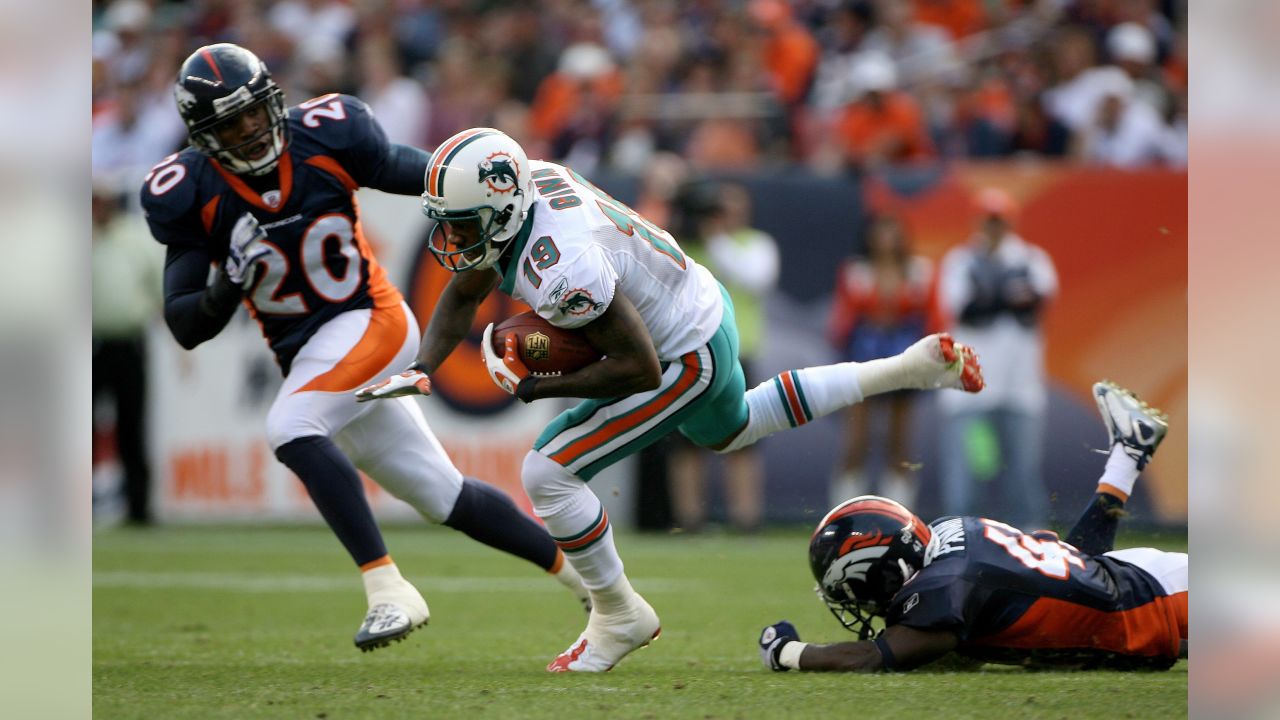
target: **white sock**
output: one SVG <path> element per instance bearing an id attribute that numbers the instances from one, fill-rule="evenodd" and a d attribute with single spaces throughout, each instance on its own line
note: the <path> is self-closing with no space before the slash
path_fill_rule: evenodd
<path id="1" fill-rule="evenodd" d="M 774 432 L 799 426 L 861 401 L 863 397 L 855 362 L 788 371 L 764 382 L 747 392 L 745 397 L 749 411 L 748 425 L 723 452 L 730 452 L 752 444 Z"/>
<path id="2" fill-rule="evenodd" d="M 568 560 L 567 556 L 563 556 L 560 568 L 551 575 L 560 583 L 573 592 L 575 596 L 585 600 L 589 597 L 589 593 L 584 584 L 582 577 Z"/>
<path id="3" fill-rule="evenodd" d="M 854 368 L 856 377 L 864 397 L 868 397 L 899 390 L 910 386 L 909 375 L 901 355 L 879 359 L 858 363 L 846 363 Z"/>
<path id="4" fill-rule="evenodd" d="M 397 566 L 393 563 L 388 563 L 362 572 L 362 577 L 367 597 L 372 599 L 376 593 L 397 589 L 405 582 Z"/>
<path id="5" fill-rule="evenodd" d="M 615 614 L 625 610 L 630 607 L 633 598 L 637 595 L 625 574 L 620 574 L 615 581 L 606 587 L 591 592 L 594 609 L 600 613 L 606 615 Z"/>
<path id="6" fill-rule="evenodd" d="M 535 512 L 544 522 L 549 532 L 587 588 L 593 590 L 603 588 L 614 582 L 623 570 L 623 565 L 615 547 L 610 523 L 602 503 L 586 485 L 574 490 L 569 501 L 550 511 L 535 505 Z"/>
<path id="7" fill-rule="evenodd" d="M 1135 483 L 1140 473 L 1137 466 L 1137 461 L 1126 453 L 1124 448 L 1121 444 L 1117 443 L 1112 446 L 1102 477 L 1099 480 L 1099 485 L 1109 485 L 1125 494 L 1125 500 L 1131 494 Z"/>

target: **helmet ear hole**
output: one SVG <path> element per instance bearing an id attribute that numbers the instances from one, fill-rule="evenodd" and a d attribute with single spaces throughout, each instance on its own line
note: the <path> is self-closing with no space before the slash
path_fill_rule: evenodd
<path id="1" fill-rule="evenodd" d="M 499 226 L 505 226 L 510 221 L 513 210 L 513 205 L 508 204 L 497 213 L 494 218 L 494 223 Z"/>

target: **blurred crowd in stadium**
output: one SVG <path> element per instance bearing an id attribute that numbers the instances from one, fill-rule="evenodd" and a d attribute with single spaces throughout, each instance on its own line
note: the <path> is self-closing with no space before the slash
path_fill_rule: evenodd
<path id="1" fill-rule="evenodd" d="M 170 91 L 177 66 L 199 44 L 228 40 L 250 47 L 269 64 L 291 103 L 334 91 L 356 94 L 371 105 L 392 139 L 429 149 L 462 127 L 499 126 L 524 144 L 531 156 L 563 161 L 587 173 L 600 166 L 623 173 L 641 170 L 658 151 L 675 152 L 702 169 L 744 170 L 801 164 L 825 173 L 859 172 L 894 163 L 1031 154 L 1125 167 L 1186 164 L 1187 92 L 1186 1 L 1178 0 L 547 0 L 532 3 L 473 0 L 194 0 L 190 2 L 95 0 L 93 7 L 94 172 L 136 176 L 185 141 Z"/>
<path id="2" fill-rule="evenodd" d="M 95 378 L 119 394 L 120 454 L 128 476 L 143 478 L 130 494 L 130 517 L 144 523 L 149 516 L 144 443 L 141 414 L 145 399 L 145 331 L 159 309 L 159 296 L 114 289 L 154 287 L 159 255 L 137 212 L 119 212 L 121 195 L 134 211 L 142 178 L 160 159 L 186 145 L 186 130 L 174 106 L 173 83 L 182 60 L 200 45 L 224 41 L 242 44 L 264 59 L 292 105 L 333 91 L 354 94 L 369 104 L 391 140 L 431 150 L 461 128 L 496 126 L 520 141 L 531 157 L 562 162 L 586 174 L 640 177 L 635 208 L 693 249 L 727 235 L 717 201 L 699 199 L 699 177 L 765 174 L 793 169 L 836 181 L 886 175 L 890 185 L 926 185 L 949 160 L 1033 157 L 1118 168 L 1185 167 L 1187 156 L 1187 0 L 544 0 L 518 3 L 495 0 L 96 0 L 93 4 L 93 179 L 95 202 L 95 269 L 113 280 L 94 284 Z M 935 275 L 897 266 L 912 254 L 906 235 L 887 263 L 848 263 L 820 282 L 836 279 L 832 347 L 843 359 L 861 359 L 853 349 L 867 339 L 850 318 L 873 317 L 881 280 L 843 287 L 852 278 L 891 275 L 890 288 L 932 287 Z M 833 499 L 865 491 L 867 407 L 850 417 L 846 451 L 832 482 Z M 909 500 L 917 489 L 892 469 L 906 466 L 907 401 L 901 397 L 889 418 L 889 475 L 872 489 Z M 761 469 L 745 462 L 732 475 L 749 477 L 741 494 L 731 487 L 732 524 L 746 530 L 760 523 Z M 907 322 L 904 342 L 944 326 L 931 292 L 920 291 L 922 325 Z M 675 496 L 677 522 L 693 530 L 705 519 L 702 490 Z M 868 227 L 831 239 L 851 251 L 868 250 Z M 671 476 L 698 478 L 701 465 L 675 452 Z M 1026 519 L 1042 520 L 1042 500 L 1028 496 Z M 1012 425 L 1039 435 L 1042 425 L 1019 415 Z M 1027 493 L 1043 494 L 1030 470 Z M 900 218 L 885 215 L 889 235 Z M 877 357 L 902 350 L 876 346 Z M 779 250 L 796 239 L 778 235 Z M 737 230 L 753 233 L 748 217 Z M 1025 389 L 1041 393 L 1042 380 Z M 730 270 L 715 269 L 729 283 Z"/>

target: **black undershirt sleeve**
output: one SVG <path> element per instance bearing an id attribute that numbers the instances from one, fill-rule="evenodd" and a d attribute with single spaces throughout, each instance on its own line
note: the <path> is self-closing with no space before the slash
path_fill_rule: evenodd
<path id="1" fill-rule="evenodd" d="M 421 195 L 424 189 L 424 174 L 430 158 L 429 154 L 415 147 L 391 143 L 383 162 L 377 167 L 374 174 L 368 181 L 368 187 L 395 194 L 408 195 Z"/>
<path id="2" fill-rule="evenodd" d="M 165 299 L 165 320 L 175 338 L 182 347 L 188 350 L 217 335 L 232 317 L 242 297 L 242 290 L 219 269 L 212 283 L 206 285 L 212 260 L 204 250 L 189 247 L 169 246 L 167 250 L 164 277 Z"/>

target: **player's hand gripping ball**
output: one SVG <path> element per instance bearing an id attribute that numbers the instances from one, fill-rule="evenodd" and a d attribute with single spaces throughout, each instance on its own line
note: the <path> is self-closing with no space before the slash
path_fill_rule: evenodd
<path id="1" fill-rule="evenodd" d="M 533 375 L 556 375 L 572 373 L 599 360 L 602 354 L 593 347 L 582 331 L 557 327 L 530 311 L 509 318 L 496 326 L 491 335 L 492 349 L 499 357 L 505 353 L 506 337 L 515 335 L 514 347 L 521 363 Z"/>

